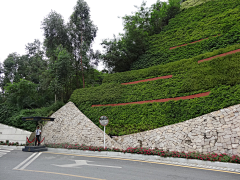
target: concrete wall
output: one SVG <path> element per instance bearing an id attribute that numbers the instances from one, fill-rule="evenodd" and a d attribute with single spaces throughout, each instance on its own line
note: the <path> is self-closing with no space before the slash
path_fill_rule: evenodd
<path id="1" fill-rule="evenodd" d="M 120 144 L 124 150 L 129 147 L 139 147 L 141 142 L 143 147 L 153 148 L 157 147 L 165 150 L 176 151 L 186 151 L 184 152 L 198 151 L 204 153 L 210 152 L 221 153 L 225 153 L 229 154 L 240 155 L 240 105 L 236 105 L 217 111 L 180 123 L 163 127 L 156 129 L 139 133 L 128 135 L 120 136 L 113 139 Z"/>
<path id="2" fill-rule="evenodd" d="M 26 136 L 29 137 L 31 133 L 31 132 L 20 129 L 13 127 L 2 124 L 0 124 L 0 141 L 4 141 L 9 140 L 9 142 L 19 142 L 19 144 L 25 144 L 26 142 Z"/>
<path id="3" fill-rule="evenodd" d="M 98 127 L 89 119 L 71 102 L 69 102 L 64 106 L 54 113 L 51 117 L 56 119 L 52 122 L 48 122 L 43 128 L 42 137 L 45 137 L 45 143 L 59 143 L 84 144 L 90 146 L 103 146 L 103 131 Z M 113 148 L 111 147 L 120 148 L 122 147 L 107 135 L 106 134 L 106 147 Z"/>

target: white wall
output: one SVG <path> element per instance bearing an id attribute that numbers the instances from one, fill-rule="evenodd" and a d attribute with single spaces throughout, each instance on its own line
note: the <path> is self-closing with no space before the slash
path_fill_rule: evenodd
<path id="1" fill-rule="evenodd" d="M 19 144 L 25 144 L 26 142 L 26 135 L 29 139 L 29 137 L 31 133 L 31 132 L 20 129 L 13 127 L 5 125 L 0 123 L 0 141 L 4 141 L 9 140 L 9 142 L 19 142 Z"/>

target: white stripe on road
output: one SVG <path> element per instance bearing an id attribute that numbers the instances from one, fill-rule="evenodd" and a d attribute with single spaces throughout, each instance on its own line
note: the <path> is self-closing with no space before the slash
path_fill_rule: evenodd
<path id="1" fill-rule="evenodd" d="M 42 154 L 42 152 L 39 153 L 32 159 L 21 168 L 19 169 L 21 170 L 25 169 L 28 165 L 32 163 L 36 158 Z"/>
<path id="2" fill-rule="evenodd" d="M 17 169 L 25 163 L 35 155 L 38 153 L 35 153 L 33 154 L 21 163 L 19 165 L 12 169 Z"/>
<path id="3" fill-rule="evenodd" d="M 2 152 L 12 152 L 10 151 L 4 150 L 0 150 L 0 154 Z"/>
<path id="4" fill-rule="evenodd" d="M 15 149 L 5 148 L 0 148 L 0 149 L 5 150 L 13 150 Z"/>
<path id="5" fill-rule="evenodd" d="M 7 153 L 3 152 L 0 152 L 0 155 L 8 154 Z"/>

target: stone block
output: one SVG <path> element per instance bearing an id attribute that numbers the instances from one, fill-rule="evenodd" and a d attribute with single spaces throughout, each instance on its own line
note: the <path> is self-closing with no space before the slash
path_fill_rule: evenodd
<path id="1" fill-rule="evenodd" d="M 238 147 L 240 145 L 238 144 L 232 144 L 232 148 L 234 148 L 234 149 Z"/>

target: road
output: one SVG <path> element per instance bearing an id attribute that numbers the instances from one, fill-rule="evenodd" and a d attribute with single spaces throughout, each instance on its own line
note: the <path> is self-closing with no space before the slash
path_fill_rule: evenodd
<path id="1" fill-rule="evenodd" d="M 0 180 L 24 180 L 28 179 L 41 180 L 66 180 L 85 179 L 104 180 L 102 179 L 111 180 L 149 180 L 147 179 L 156 180 L 210 180 L 240 180 L 240 173 L 232 172 L 226 172 L 207 170 L 195 168 L 185 167 L 174 165 L 166 165 L 156 162 L 127 159 L 85 155 L 67 154 L 47 152 L 38 153 L 24 152 L 17 150 L 11 150 L 4 148 L 6 149 L 0 149 L 5 154 L 0 157 Z"/>

